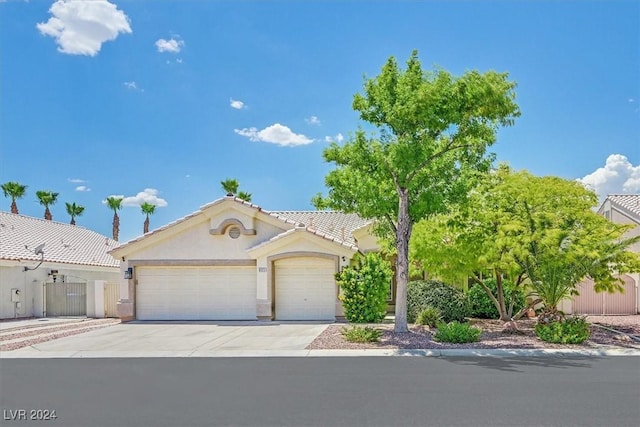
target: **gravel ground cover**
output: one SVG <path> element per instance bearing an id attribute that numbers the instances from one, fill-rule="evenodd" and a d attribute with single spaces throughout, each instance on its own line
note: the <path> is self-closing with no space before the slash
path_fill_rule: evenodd
<path id="1" fill-rule="evenodd" d="M 635 341 L 628 336 L 617 331 L 640 336 L 640 316 L 590 316 L 586 319 L 591 323 L 591 337 L 585 343 L 578 345 L 567 345 L 548 343 L 538 339 L 534 331 L 535 320 L 525 319 L 516 322 L 521 333 L 503 333 L 503 322 L 492 320 L 484 320 L 476 319 L 472 321 L 474 325 L 480 327 L 483 331 L 478 342 L 462 344 L 441 343 L 433 340 L 433 331 L 427 328 L 410 324 L 410 332 L 397 334 L 393 332 L 393 323 L 387 323 L 368 325 L 380 329 L 383 333 L 379 343 L 352 343 L 345 340 L 342 335 L 341 330 L 349 323 L 338 323 L 331 325 L 310 344 L 306 349 L 579 349 L 612 348 L 610 347 L 640 349 L 640 342 Z M 617 330 L 613 331 L 598 326 L 600 325 Z"/>
<path id="2" fill-rule="evenodd" d="M 77 322 L 56 324 L 38 325 L 30 325 L 14 328 L 4 329 L 0 334 L 0 351 L 9 351 L 56 339 L 79 334 L 120 323 L 119 319 L 84 319 Z"/>

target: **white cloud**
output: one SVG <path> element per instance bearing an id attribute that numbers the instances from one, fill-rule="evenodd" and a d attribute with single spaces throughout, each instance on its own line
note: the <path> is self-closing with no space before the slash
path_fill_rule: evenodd
<path id="1" fill-rule="evenodd" d="M 114 4 L 106 0 L 83 1 L 71 0 L 57 0 L 48 11 L 53 15 L 47 22 L 36 24 L 38 30 L 44 35 L 54 37 L 58 46 L 58 51 L 66 54 L 94 56 L 99 52 L 103 43 L 107 41 L 115 40 L 120 33 L 132 33 L 128 16 Z"/>
<path id="2" fill-rule="evenodd" d="M 320 126 L 321 124 L 321 122 L 317 116 L 310 116 L 309 118 L 305 118 L 305 120 L 308 124 Z"/>
<path id="3" fill-rule="evenodd" d="M 85 183 L 86 181 L 82 179 L 76 178 L 68 178 L 68 182 L 73 183 Z"/>
<path id="4" fill-rule="evenodd" d="M 155 42 L 158 52 L 163 52 L 176 53 L 180 52 L 185 43 L 181 40 L 177 40 L 173 38 L 166 40 L 161 38 Z"/>
<path id="5" fill-rule="evenodd" d="M 260 130 L 254 127 L 241 129 L 234 129 L 234 132 L 240 135 L 248 137 L 252 141 L 259 141 L 273 143 L 282 146 L 296 146 L 309 144 L 315 141 L 302 134 L 295 134 L 291 129 L 286 126 L 277 123 Z"/>
<path id="6" fill-rule="evenodd" d="M 77 186 L 75 189 L 75 191 L 82 192 L 88 192 L 92 190 L 88 187 L 83 185 L 81 186 Z"/>
<path id="7" fill-rule="evenodd" d="M 241 109 L 246 108 L 245 103 L 239 100 L 235 100 L 232 98 L 230 98 L 230 106 L 235 109 Z"/>
<path id="8" fill-rule="evenodd" d="M 146 188 L 144 191 L 140 192 L 135 196 L 123 197 L 122 204 L 123 207 L 139 207 L 142 203 L 146 202 L 154 205 L 158 207 L 165 207 L 168 205 L 166 200 L 158 197 L 158 190 L 150 188 Z"/>
<path id="9" fill-rule="evenodd" d="M 332 142 L 336 142 L 340 143 L 344 140 L 344 136 L 340 133 L 338 133 L 338 134 L 332 137 L 333 136 L 327 136 L 325 137 L 325 141 L 330 143 Z"/>
<path id="10" fill-rule="evenodd" d="M 640 165 L 635 166 L 630 162 L 626 156 L 619 154 L 612 154 L 606 160 L 605 166 L 599 168 L 592 173 L 578 180 L 585 185 L 596 192 L 601 202 L 605 199 L 608 194 L 613 194 L 636 193 L 640 192 Z"/>
<path id="11" fill-rule="evenodd" d="M 134 90 L 137 89 L 137 85 L 136 82 L 132 81 L 130 82 L 124 82 L 123 84 L 126 88 Z"/>

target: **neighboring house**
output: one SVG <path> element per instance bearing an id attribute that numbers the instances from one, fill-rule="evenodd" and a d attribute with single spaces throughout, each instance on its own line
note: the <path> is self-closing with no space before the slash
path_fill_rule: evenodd
<path id="1" fill-rule="evenodd" d="M 82 227 L 0 211 L 0 318 L 40 317 L 68 315 L 103 317 L 113 311 L 118 298 L 120 271 L 120 263 L 106 253 L 117 246 L 117 242 L 95 232 Z M 112 307 L 105 308 L 106 300 L 113 300 Z M 115 287 L 108 283 L 115 283 Z"/>
<path id="2" fill-rule="evenodd" d="M 593 289 L 593 281 L 587 279 L 580 284 L 579 289 L 580 295 L 575 297 L 573 301 L 563 306 L 565 311 L 577 314 L 635 314 L 639 312 L 640 302 L 640 293 L 638 289 L 640 282 L 640 273 L 622 274 L 625 289 L 624 293 L 615 293 L 611 294 L 606 292 L 596 293 Z M 625 233 L 626 238 L 640 235 L 640 194 L 619 194 L 608 196 L 597 212 L 615 223 L 633 225 L 636 226 Z M 640 253 L 640 242 L 629 247 L 632 251 Z"/>
<path id="3" fill-rule="evenodd" d="M 369 222 L 355 215 L 326 211 L 268 211 L 232 196 L 228 196 L 201 207 L 198 211 L 111 250 L 109 254 L 122 261 L 121 300 L 118 304 L 118 313 L 122 320 L 138 319 L 143 320 L 331 320 L 343 314 L 334 274 L 349 264 L 355 253 L 378 249 L 374 240 L 366 232 Z"/>

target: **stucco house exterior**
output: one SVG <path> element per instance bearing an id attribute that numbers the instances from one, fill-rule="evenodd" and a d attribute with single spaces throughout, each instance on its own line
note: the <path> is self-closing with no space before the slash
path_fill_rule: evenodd
<path id="1" fill-rule="evenodd" d="M 0 319 L 72 315 L 96 317 L 105 317 L 105 286 L 115 282 L 117 292 L 120 275 L 120 263 L 107 252 L 116 247 L 118 242 L 83 227 L 0 211 Z"/>
<path id="2" fill-rule="evenodd" d="M 634 314 L 639 313 L 640 301 L 640 292 L 638 288 L 640 284 L 640 272 L 621 275 L 624 282 L 625 293 L 610 294 L 605 292 L 597 293 L 593 290 L 593 281 L 587 278 L 579 286 L 580 295 L 575 297 L 572 301 L 566 301 L 561 307 L 565 312 L 579 314 Z M 627 238 L 640 235 L 640 194 L 609 194 L 598 210 L 598 213 L 615 223 L 635 226 L 624 234 Z M 629 247 L 633 251 L 640 254 L 640 242 Z"/>
<path id="3" fill-rule="evenodd" d="M 348 265 L 355 254 L 377 249 L 376 239 L 368 233 L 369 222 L 353 214 L 324 211 L 268 211 L 230 195 L 205 205 L 195 212 L 111 250 L 110 254 L 121 262 L 121 299 L 118 304 L 118 315 L 123 320 L 332 320 L 343 314 L 334 275 L 343 267 Z"/>

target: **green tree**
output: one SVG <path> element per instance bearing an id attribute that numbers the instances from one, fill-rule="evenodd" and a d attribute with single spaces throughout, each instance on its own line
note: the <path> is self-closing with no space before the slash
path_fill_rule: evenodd
<path id="1" fill-rule="evenodd" d="M 336 168 L 325 177 L 325 184 L 330 189 L 327 197 L 316 196 L 313 200 L 318 208 L 328 208 L 357 213 L 364 218 L 375 219 L 395 238 L 397 287 L 395 332 L 407 332 L 406 289 L 408 278 L 408 246 L 414 222 L 446 209 L 446 205 L 464 197 L 477 171 L 487 171 L 493 157 L 486 155 L 486 149 L 495 142 L 498 126 L 511 125 L 519 110 L 515 102 L 515 85 L 505 73 L 469 71 L 457 78 L 441 68 L 425 73 L 414 50 L 404 71 L 399 68 L 395 58 L 390 57 L 377 77 L 364 81 L 364 93 L 354 95 L 353 108 L 360 113 L 360 118 L 379 129 L 379 136 L 368 136 L 361 128 L 343 146 L 333 143 L 322 153 L 326 161 L 335 163 Z"/>
<path id="2" fill-rule="evenodd" d="M 122 197 L 115 196 L 107 197 L 106 202 L 108 206 L 114 213 L 112 224 L 112 235 L 114 240 L 118 242 L 119 232 L 119 217 L 117 212 L 121 207 L 123 199 Z"/>
<path id="3" fill-rule="evenodd" d="M 144 222 L 143 232 L 145 234 L 149 232 L 149 216 L 153 214 L 155 211 L 156 205 L 146 202 L 145 202 L 140 205 L 142 213 L 146 216 L 146 218 Z"/>
<path id="4" fill-rule="evenodd" d="M 1 187 L 5 197 L 11 198 L 12 201 L 11 206 L 11 213 L 15 214 L 19 213 L 17 205 L 16 200 L 21 198 L 25 195 L 27 187 L 26 185 L 23 185 L 17 182 L 10 181 L 1 185 Z"/>
<path id="5" fill-rule="evenodd" d="M 40 204 L 45 207 L 44 218 L 47 220 L 52 220 L 52 216 L 49 207 L 57 202 L 57 198 L 59 194 L 54 192 L 49 191 L 45 191 L 39 190 L 41 191 L 36 191 L 36 195 Z"/>
<path id="6" fill-rule="evenodd" d="M 75 202 L 71 203 L 66 202 L 66 210 L 68 214 L 69 214 L 71 218 L 70 223 L 72 225 L 76 225 L 75 218 L 76 216 L 80 216 L 84 213 L 85 207 L 76 204 Z"/>
<path id="7" fill-rule="evenodd" d="M 595 279 L 597 290 L 614 291 L 621 288 L 617 273 L 632 271 L 640 267 L 638 256 L 625 249 L 640 238 L 623 239 L 622 234 L 630 228 L 612 223 L 590 209 L 597 203 L 597 197 L 579 183 L 555 177 L 536 177 L 525 171 L 513 173 L 507 166 L 503 166 L 491 174 L 470 194 L 466 204 L 447 213 L 434 216 L 417 224 L 411 244 L 412 255 L 428 271 L 446 277 L 462 273 L 473 278 L 485 291 L 500 314 L 500 319 L 506 321 L 523 316 L 526 307 L 514 314 L 514 298 L 506 299 L 505 278 L 512 280 L 516 287 L 530 286 L 537 298 L 533 303 L 542 302 L 550 311 L 554 311 L 559 301 L 575 293 L 577 283 L 587 275 Z M 493 293 L 486 282 L 487 276 L 495 279 L 497 293 Z"/>
<path id="8" fill-rule="evenodd" d="M 234 195 L 238 192 L 239 184 L 238 180 L 230 178 L 228 178 L 220 183 L 224 192 L 228 195 Z"/>

